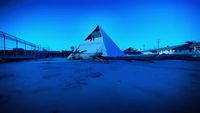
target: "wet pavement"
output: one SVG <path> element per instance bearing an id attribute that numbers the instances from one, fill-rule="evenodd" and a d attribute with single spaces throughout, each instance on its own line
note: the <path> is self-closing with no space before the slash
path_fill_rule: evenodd
<path id="1" fill-rule="evenodd" d="M 200 62 L 171 60 L 150 62 L 132 61 L 133 62 L 119 61 L 111 61 L 107 64 L 96 62 L 70 61 L 58 58 L 46 59 L 12 63 L 0 64 L 0 109 L 1 113 L 95 113 L 143 113 L 200 113 Z"/>

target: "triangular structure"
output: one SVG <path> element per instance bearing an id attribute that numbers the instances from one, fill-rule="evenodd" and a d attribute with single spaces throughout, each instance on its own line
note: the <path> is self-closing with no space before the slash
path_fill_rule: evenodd
<path id="1" fill-rule="evenodd" d="M 84 42 L 80 44 L 78 48 L 78 51 L 84 51 L 84 53 L 96 53 L 101 52 L 102 54 L 102 56 L 107 56 L 112 57 L 119 56 L 123 56 L 123 54 L 119 47 L 115 44 L 109 36 L 98 26 L 97 26 L 93 32 L 83 41 Z"/>

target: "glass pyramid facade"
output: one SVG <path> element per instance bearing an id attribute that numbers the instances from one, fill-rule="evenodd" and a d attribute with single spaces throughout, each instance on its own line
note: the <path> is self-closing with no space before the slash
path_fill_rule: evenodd
<path id="1" fill-rule="evenodd" d="M 97 26 L 93 31 L 83 42 L 83 43 L 80 44 L 78 48 L 79 51 L 86 51 L 83 53 L 87 53 L 91 54 L 94 53 L 101 52 L 103 56 L 113 57 L 118 56 L 122 56 L 123 54 L 119 47 L 115 44 L 109 36 L 102 30 L 100 26 Z"/>

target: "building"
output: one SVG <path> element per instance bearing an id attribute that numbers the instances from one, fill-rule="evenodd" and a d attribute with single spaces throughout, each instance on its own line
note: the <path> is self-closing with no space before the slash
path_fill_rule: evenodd
<path id="1" fill-rule="evenodd" d="M 143 54 L 139 51 L 137 51 L 139 50 L 131 47 L 130 47 L 128 48 L 123 51 L 125 55 L 134 55 Z"/>
<path id="2" fill-rule="evenodd" d="M 159 55 L 168 54 L 174 54 L 183 55 L 181 54 L 186 55 L 186 54 L 189 55 L 200 55 L 200 42 L 192 41 L 188 41 L 184 44 L 173 46 L 169 46 L 161 48 L 154 49 L 145 51 L 140 51 L 144 54 L 161 54 Z"/>
<path id="3" fill-rule="evenodd" d="M 102 56 L 113 56 L 111 57 L 118 56 L 122 56 L 123 54 L 123 53 L 120 49 L 108 35 L 104 32 L 100 26 L 98 26 L 92 31 L 94 32 L 90 33 L 88 37 L 78 46 L 77 50 L 82 53 L 87 54 L 102 53 Z"/>

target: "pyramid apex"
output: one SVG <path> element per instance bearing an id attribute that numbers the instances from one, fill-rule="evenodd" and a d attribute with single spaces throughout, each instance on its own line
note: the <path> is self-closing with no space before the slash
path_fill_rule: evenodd
<path id="1" fill-rule="evenodd" d="M 97 28 L 101 28 L 100 25 L 97 25 Z"/>

